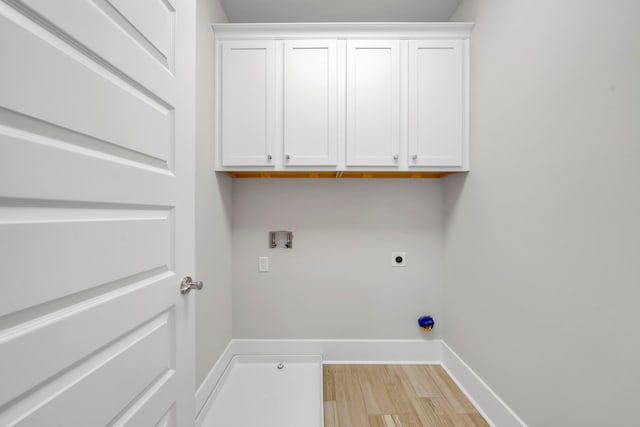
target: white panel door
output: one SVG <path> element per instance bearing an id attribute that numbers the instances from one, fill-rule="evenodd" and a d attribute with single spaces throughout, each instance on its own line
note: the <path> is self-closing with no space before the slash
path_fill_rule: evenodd
<path id="1" fill-rule="evenodd" d="M 433 40 L 429 41 L 409 41 L 409 166 L 461 166 L 463 162 L 464 126 L 464 99 L 463 46 L 460 40 Z"/>
<path id="2" fill-rule="evenodd" d="M 194 86 L 195 4 L 186 0 L 138 0 L 134 2 L 108 0 L 1 0 L 0 9 L 0 259 L 0 426 L 188 426 L 194 423 L 193 296 L 180 294 L 179 284 L 194 268 Z"/>
<path id="3" fill-rule="evenodd" d="M 222 43 L 222 64 L 221 87 L 222 97 L 221 114 L 222 162 L 223 166 L 273 166 L 275 162 L 275 133 L 276 129 L 275 104 L 275 43 L 271 41 L 231 41 Z"/>
<path id="4" fill-rule="evenodd" d="M 337 40 L 293 40 L 284 42 L 284 127 L 283 131 L 284 141 L 284 166 L 314 165 L 319 166 L 335 166 L 337 162 L 338 129 L 337 124 L 338 91 L 337 80 Z"/>
<path id="5" fill-rule="evenodd" d="M 398 166 L 400 151 L 400 77 L 399 42 L 391 40 L 377 41 L 348 40 L 347 45 L 347 111 L 346 124 L 347 166 Z"/>

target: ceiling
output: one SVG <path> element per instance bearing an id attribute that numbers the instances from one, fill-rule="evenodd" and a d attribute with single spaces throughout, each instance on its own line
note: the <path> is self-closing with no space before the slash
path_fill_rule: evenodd
<path id="1" fill-rule="evenodd" d="M 261 22 L 439 22 L 448 21 L 450 17 L 457 7 L 461 0 L 221 0 L 229 21 L 235 23 L 244 22 L 248 23 Z"/>

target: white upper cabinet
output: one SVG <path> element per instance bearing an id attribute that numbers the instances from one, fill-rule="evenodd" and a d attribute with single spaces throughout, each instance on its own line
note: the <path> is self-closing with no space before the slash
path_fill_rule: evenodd
<path id="1" fill-rule="evenodd" d="M 276 134 L 275 41 L 255 40 L 257 41 L 229 41 L 222 44 L 221 103 L 220 109 L 221 116 L 222 166 L 274 166 Z"/>
<path id="2" fill-rule="evenodd" d="M 283 109 L 283 124 L 284 158 L 283 162 L 285 166 L 337 166 L 338 125 L 338 97 L 337 40 L 289 40 L 284 42 Z"/>
<path id="3" fill-rule="evenodd" d="M 463 46 L 461 40 L 410 40 L 409 45 L 409 83 L 408 87 L 409 101 L 409 167 L 435 166 L 459 167 L 463 165 L 463 150 L 466 134 L 465 116 L 466 96 L 465 86 Z"/>
<path id="4" fill-rule="evenodd" d="M 400 67 L 399 41 L 394 40 L 347 40 L 346 93 L 346 141 L 347 153 L 346 162 L 347 166 L 398 166 L 400 162 Z"/>
<path id="5" fill-rule="evenodd" d="M 240 176 L 330 176 L 390 176 L 443 176 L 449 173 L 469 170 L 468 147 L 468 71 L 469 39 L 473 23 L 290 23 L 286 24 L 213 24 L 216 41 L 216 169 Z"/>

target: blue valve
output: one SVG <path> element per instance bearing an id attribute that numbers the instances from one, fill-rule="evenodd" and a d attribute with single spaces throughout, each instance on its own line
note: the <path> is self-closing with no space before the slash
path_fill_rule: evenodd
<path id="1" fill-rule="evenodd" d="M 422 328 L 427 332 L 431 331 L 433 328 L 435 324 L 434 320 L 431 316 L 427 315 L 423 316 L 418 319 L 418 325 Z"/>

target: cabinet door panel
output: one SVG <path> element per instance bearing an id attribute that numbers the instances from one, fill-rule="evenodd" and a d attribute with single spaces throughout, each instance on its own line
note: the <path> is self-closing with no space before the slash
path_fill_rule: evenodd
<path id="1" fill-rule="evenodd" d="M 284 151 L 285 155 L 284 164 L 288 166 L 303 165 L 333 166 L 337 164 L 337 53 L 337 40 L 295 40 L 284 42 Z"/>
<path id="2" fill-rule="evenodd" d="M 400 135 L 400 82 L 399 41 L 353 41 L 349 40 L 347 46 L 347 166 L 399 166 Z"/>
<path id="3" fill-rule="evenodd" d="M 270 166 L 274 164 L 275 134 L 275 46 L 273 41 L 231 41 L 222 44 L 222 75 L 221 80 L 222 102 L 221 108 L 222 114 L 221 124 L 222 132 L 222 162 L 224 166 Z"/>
<path id="4" fill-rule="evenodd" d="M 458 40 L 450 41 L 410 41 L 409 46 L 409 166 L 462 166 L 463 146 L 465 135 L 464 110 L 465 106 L 464 93 L 463 55 L 462 42 Z"/>

